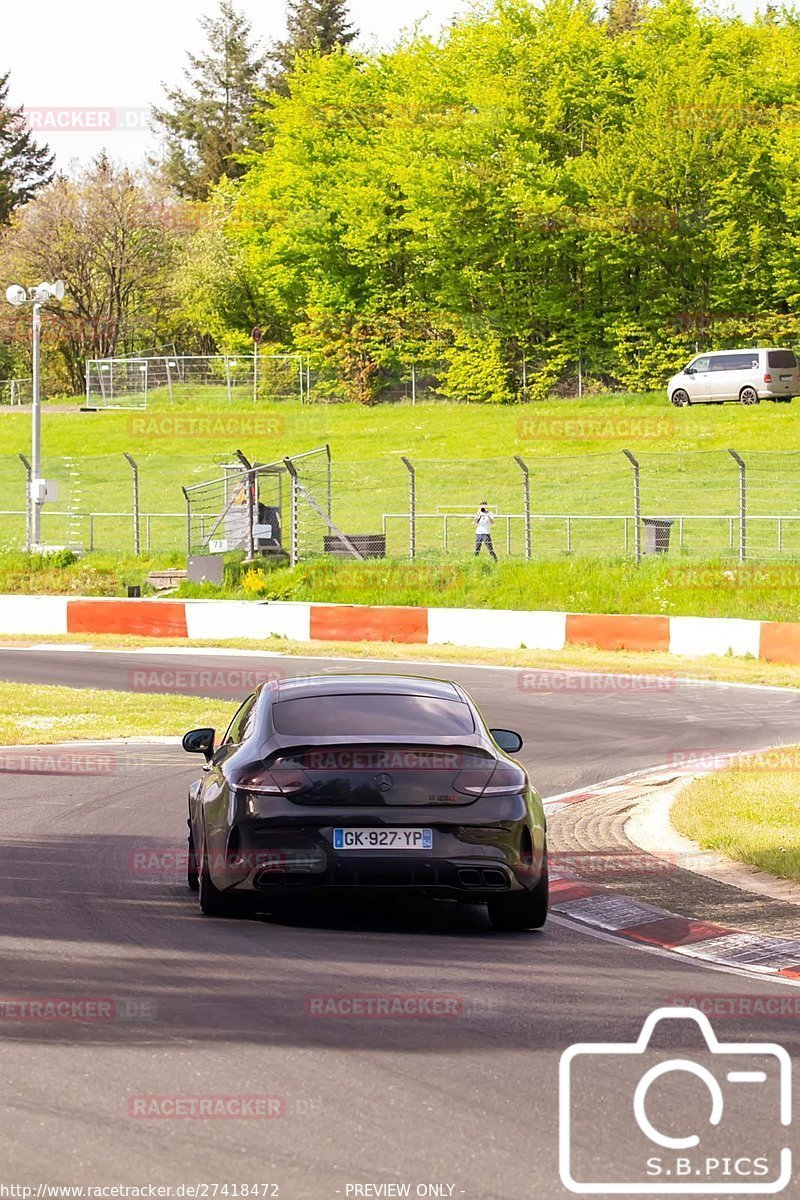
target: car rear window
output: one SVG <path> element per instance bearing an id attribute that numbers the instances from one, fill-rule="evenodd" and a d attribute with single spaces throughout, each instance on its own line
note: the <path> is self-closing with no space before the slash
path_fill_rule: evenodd
<path id="1" fill-rule="evenodd" d="M 274 704 L 272 711 L 276 731 L 282 735 L 309 737 L 320 736 L 352 737 L 375 736 L 399 736 L 419 738 L 430 736 L 457 736 L 474 732 L 475 726 L 469 706 L 460 700 L 451 701 L 429 696 L 361 693 L 288 699 Z"/>
<path id="2" fill-rule="evenodd" d="M 771 368 L 781 369 L 783 368 L 796 369 L 797 361 L 794 352 L 786 350 L 775 350 L 768 352 L 768 366 Z"/>

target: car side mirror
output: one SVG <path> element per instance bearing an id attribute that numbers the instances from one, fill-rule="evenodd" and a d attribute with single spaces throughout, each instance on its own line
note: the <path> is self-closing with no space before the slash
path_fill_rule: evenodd
<path id="1" fill-rule="evenodd" d="M 684 374 L 691 375 L 695 374 L 695 369 L 692 367 L 686 367 L 684 370 Z"/>
<path id="2" fill-rule="evenodd" d="M 186 733 L 182 740 L 182 745 L 185 752 L 203 754 L 207 761 L 211 761 L 214 753 L 214 747 L 216 732 L 213 728 L 199 728 Z"/>
<path id="3" fill-rule="evenodd" d="M 496 743 L 506 752 L 512 754 L 519 752 L 523 745 L 523 739 L 519 734 L 511 730 L 499 729 L 492 729 L 490 732 Z"/>

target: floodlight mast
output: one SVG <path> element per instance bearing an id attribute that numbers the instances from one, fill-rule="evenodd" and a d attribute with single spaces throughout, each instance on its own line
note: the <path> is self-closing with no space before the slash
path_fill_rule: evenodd
<path id="1" fill-rule="evenodd" d="M 59 301 L 64 298 L 65 290 L 63 282 L 59 280 L 52 284 L 44 282 L 27 290 L 19 285 L 11 285 L 6 292 L 6 300 L 15 307 L 28 303 L 32 306 L 32 430 L 31 493 L 31 547 L 41 546 L 41 516 L 43 501 L 43 481 L 41 477 L 41 433 L 40 376 L 41 308 L 54 298 Z"/>

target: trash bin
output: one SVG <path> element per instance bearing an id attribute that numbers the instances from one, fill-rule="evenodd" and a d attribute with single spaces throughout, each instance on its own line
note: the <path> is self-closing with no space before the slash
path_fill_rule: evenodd
<path id="1" fill-rule="evenodd" d="M 674 523 L 674 519 L 660 518 L 643 518 L 643 524 L 645 528 L 645 553 L 650 554 L 659 553 L 664 554 L 669 551 L 671 529 Z"/>

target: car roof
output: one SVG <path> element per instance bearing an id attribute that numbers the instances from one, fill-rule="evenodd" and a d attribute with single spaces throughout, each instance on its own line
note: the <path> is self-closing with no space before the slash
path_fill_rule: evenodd
<path id="1" fill-rule="evenodd" d="M 777 347 L 773 346 L 765 347 L 761 346 L 757 347 L 749 347 L 742 347 L 719 350 L 698 352 L 694 357 L 712 357 L 729 354 L 746 353 L 752 353 L 761 351 L 768 352 L 776 350 L 786 351 L 794 353 L 789 347 Z"/>
<path id="2" fill-rule="evenodd" d="M 344 673 L 299 677 L 281 680 L 277 686 L 277 694 L 273 693 L 273 700 L 307 697 L 318 697 L 353 694 L 387 694 L 432 697 L 459 703 L 466 703 L 465 698 L 458 686 L 448 681 L 408 675 L 348 672 Z"/>

